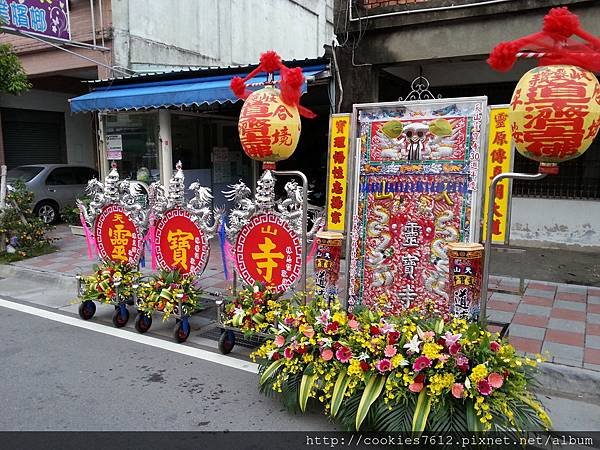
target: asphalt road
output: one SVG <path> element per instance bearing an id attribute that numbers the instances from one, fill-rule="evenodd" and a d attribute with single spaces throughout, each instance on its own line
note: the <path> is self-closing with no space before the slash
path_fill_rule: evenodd
<path id="1" fill-rule="evenodd" d="M 166 350 L 0 307 L 0 365 L 2 374 L 0 388 L 0 431 L 34 430 L 75 431 L 85 430 L 162 431 L 188 430 L 192 431 L 253 430 L 335 430 L 334 426 L 319 414 L 295 415 L 287 413 L 276 398 L 268 398 L 257 392 L 257 374 Z M 135 332 L 118 330 L 136 336 Z"/>

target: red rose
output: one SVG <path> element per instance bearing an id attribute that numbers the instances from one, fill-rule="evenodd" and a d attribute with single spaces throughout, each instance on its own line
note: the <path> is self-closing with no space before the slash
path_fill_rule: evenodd
<path id="1" fill-rule="evenodd" d="M 330 334 L 336 334 L 338 330 L 339 325 L 338 322 L 335 321 L 328 324 L 327 325 L 325 329 L 325 333 Z"/>
<path id="2" fill-rule="evenodd" d="M 497 352 L 500 350 L 501 346 L 497 341 L 494 341 L 489 344 L 490 350 L 494 351 L 492 352 Z"/>
<path id="3" fill-rule="evenodd" d="M 296 349 L 297 353 L 302 354 L 304 354 L 308 352 L 308 348 L 305 346 L 301 346 Z"/>
<path id="4" fill-rule="evenodd" d="M 370 327 L 370 331 L 371 335 L 378 335 L 380 334 L 380 330 L 377 326 L 373 325 Z"/>
<path id="5" fill-rule="evenodd" d="M 399 339 L 400 335 L 401 334 L 397 331 L 392 331 L 388 333 L 388 343 L 391 345 L 393 345 L 397 343 Z"/>
<path id="6" fill-rule="evenodd" d="M 457 342 L 450 346 L 448 350 L 449 350 L 450 355 L 454 355 L 458 354 L 461 348 L 461 344 Z"/>
<path id="7" fill-rule="evenodd" d="M 273 354 L 271 358 L 273 360 L 279 360 L 281 356 L 278 352 L 277 352 L 273 353 Z"/>
<path id="8" fill-rule="evenodd" d="M 361 360 L 363 361 L 360 361 L 360 368 L 361 368 L 363 372 L 367 372 L 370 368 L 370 366 L 365 360 Z"/>

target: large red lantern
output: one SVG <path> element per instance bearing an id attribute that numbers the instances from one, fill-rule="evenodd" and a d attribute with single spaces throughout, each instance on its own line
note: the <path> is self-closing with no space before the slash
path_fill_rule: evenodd
<path id="1" fill-rule="evenodd" d="M 273 168 L 275 162 L 289 158 L 295 150 L 298 142 L 301 127 L 300 116 L 312 118 L 316 115 L 300 105 L 299 101 L 304 78 L 301 68 L 288 68 L 281 62 L 281 58 L 273 50 L 261 54 L 259 66 L 244 78 L 234 77 L 231 83 L 231 89 L 238 98 L 246 101 L 240 113 L 238 128 L 240 139 L 244 152 L 251 158 L 265 163 L 265 168 Z M 263 89 L 253 92 L 247 89 L 245 82 L 261 72 L 268 73 L 268 79 Z M 278 82 L 280 89 L 275 88 L 274 72 L 280 71 L 281 78 Z"/>
<path id="2" fill-rule="evenodd" d="M 555 164 L 581 156 L 590 145 L 600 129 L 600 85 L 593 73 L 575 66 L 559 65 L 537 67 L 526 73 L 519 82 L 513 94 L 509 115 L 515 146 L 523 156 L 540 162 L 540 172 L 555 173 L 559 170 Z"/>
<path id="3" fill-rule="evenodd" d="M 600 85 L 592 72 L 600 72 L 600 39 L 586 31 L 581 25 L 577 16 L 564 7 L 551 9 L 544 18 L 542 31 L 512 41 L 499 43 L 491 52 L 488 62 L 495 70 L 507 71 L 512 67 L 518 57 L 539 58 L 541 66 L 527 72 L 520 80 L 513 94 L 509 116 L 516 148 L 523 156 L 540 162 L 540 173 L 558 173 L 557 163 L 578 157 L 586 151 L 596 136 L 600 127 Z M 577 36 L 581 41 L 572 40 L 571 36 Z"/>
<path id="4" fill-rule="evenodd" d="M 271 86 L 267 86 L 250 94 L 246 100 L 241 110 L 238 124 L 238 128 L 241 144 L 244 151 L 250 158 L 260 161 L 275 162 L 289 158 L 295 150 L 298 143 L 301 128 L 300 115 L 296 106 L 285 104 L 282 100 L 279 90 Z"/>

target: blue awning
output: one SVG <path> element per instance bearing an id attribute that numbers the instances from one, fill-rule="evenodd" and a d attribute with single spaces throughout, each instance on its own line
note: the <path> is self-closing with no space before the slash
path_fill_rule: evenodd
<path id="1" fill-rule="evenodd" d="M 235 102 L 239 100 L 230 89 L 230 81 L 235 76 L 243 76 L 247 74 L 231 74 L 216 76 L 140 83 L 101 87 L 92 92 L 69 100 L 72 112 L 136 110 L 199 105 L 216 103 Z M 326 65 L 303 67 L 304 76 L 308 79 L 325 70 Z M 262 75 L 251 79 L 249 83 L 260 83 L 266 81 L 266 76 Z M 301 92 L 306 92 L 307 87 L 305 82 Z M 260 88 L 249 85 L 251 90 Z"/>

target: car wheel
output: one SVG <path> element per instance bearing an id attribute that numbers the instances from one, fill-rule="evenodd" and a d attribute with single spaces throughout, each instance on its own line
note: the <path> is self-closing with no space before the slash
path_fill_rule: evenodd
<path id="1" fill-rule="evenodd" d="M 51 224 L 55 222 L 58 218 L 58 207 L 50 202 L 41 202 L 35 207 L 34 214 L 46 224 Z"/>

